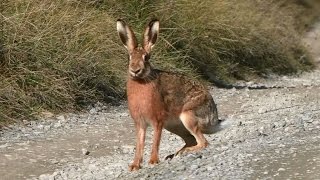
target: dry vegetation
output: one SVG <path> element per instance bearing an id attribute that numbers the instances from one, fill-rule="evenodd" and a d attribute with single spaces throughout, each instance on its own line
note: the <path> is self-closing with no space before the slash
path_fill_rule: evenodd
<path id="1" fill-rule="evenodd" d="M 267 2 L 255 0 L 236 1 L 232 0 L 201 0 L 191 1 L 187 0 L 158 2 L 148 1 L 104 0 L 3 0 L 0 5 L 0 20 L 2 27 L 0 35 L 0 124 L 7 122 L 15 122 L 33 117 L 44 111 L 51 111 L 56 112 L 73 110 L 77 107 L 100 100 L 110 102 L 124 97 L 124 85 L 127 61 L 126 52 L 119 42 L 115 29 L 115 20 L 120 17 L 125 19 L 134 26 L 138 36 L 148 20 L 153 17 L 158 17 L 161 21 L 161 36 L 153 55 L 153 63 L 158 67 L 175 71 L 183 72 L 197 78 L 201 75 L 206 79 L 213 82 L 241 79 L 247 80 L 256 77 L 272 73 L 281 74 L 289 74 L 311 69 L 312 65 L 307 52 L 302 46 L 300 40 L 300 35 L 318 17 L 317 10 L 319 3 L 315 0 L 272 0 Z"/>

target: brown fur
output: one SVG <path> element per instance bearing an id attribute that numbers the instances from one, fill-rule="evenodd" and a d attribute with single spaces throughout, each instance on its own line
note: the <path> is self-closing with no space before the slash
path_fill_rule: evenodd
<path id="1" fill-rule="evenodd" d="M 128 105 L 131 116 L 135 123 L 137 136 L 137 141 L 135 157 L 129 169 L 132 170 L 138 170 L 142 161 L 146 129 L 148 123 L 152 126 L 154 130 L 153 142 L 151 155 L 149 163 L 154 164 L 159 162 L 159 147 L 162 129 L 164 128 L 173 133 L 183 138 L 186 144 L 183 148 L 173 155 L 167 156 L 171 158 L 175 155 L 185 152 L 192 151 L 196 151 L 206 147 L 208 143 L 203 134 L 206 133 L 214 133 L 218 120 L 218 116 L 216 106 L 211 96 L 206 87 L 198 82 L 191 80 L 185 76 L 180 74 L 170 72 L 166 72 L 152 68 L 149 62 L 151 48 L 154 44 L 158 35 L 159 27 L 159 22 L 155 20 L 150 22 L 145 31 L 144 35 L 143 48 L 138 47 L 134 34 L 130 27 L 126 25 L 124 21 L 118 20 L 117 25 L 117 29 L 123 44 L 127 47 L 130 61 L 128 71 L 129 77 L 127 83 L 127 89 Z"/>

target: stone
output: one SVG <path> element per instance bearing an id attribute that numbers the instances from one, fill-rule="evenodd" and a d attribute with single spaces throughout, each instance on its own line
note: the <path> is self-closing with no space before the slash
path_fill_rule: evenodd
<path id="1" fill-rule="evenodd" d="M 82 154 L 85 155 L 89 155 L 90 153 L 87 149 L 83 148 L 82 149 Z"/>

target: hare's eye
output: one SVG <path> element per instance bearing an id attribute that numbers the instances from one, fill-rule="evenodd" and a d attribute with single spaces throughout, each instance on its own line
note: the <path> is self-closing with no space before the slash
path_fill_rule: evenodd
<path id="1" fill-rule="evenodd" d="M 146 61 L 149 61 L 150 57 L 149 53 L 148 55 L 147 53 L 144 57 L 145 62 Z"/>

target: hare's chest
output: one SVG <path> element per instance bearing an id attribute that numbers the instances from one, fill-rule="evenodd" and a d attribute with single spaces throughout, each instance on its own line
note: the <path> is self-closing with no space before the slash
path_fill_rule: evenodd
<path id="1" fill-rule="evenodd" d="M 151 83 L 145 84 L 141 84 L 133 82 L 128 82 L 127 85 L 127 91 L 128 105 L 130 113 L 133 119 L 144 119 L 148 120 L 157 119 L 161 119 L 166 114 L 164 106 L 163 101 L 158 90 L 155 88 L 155 84 Z"/>

